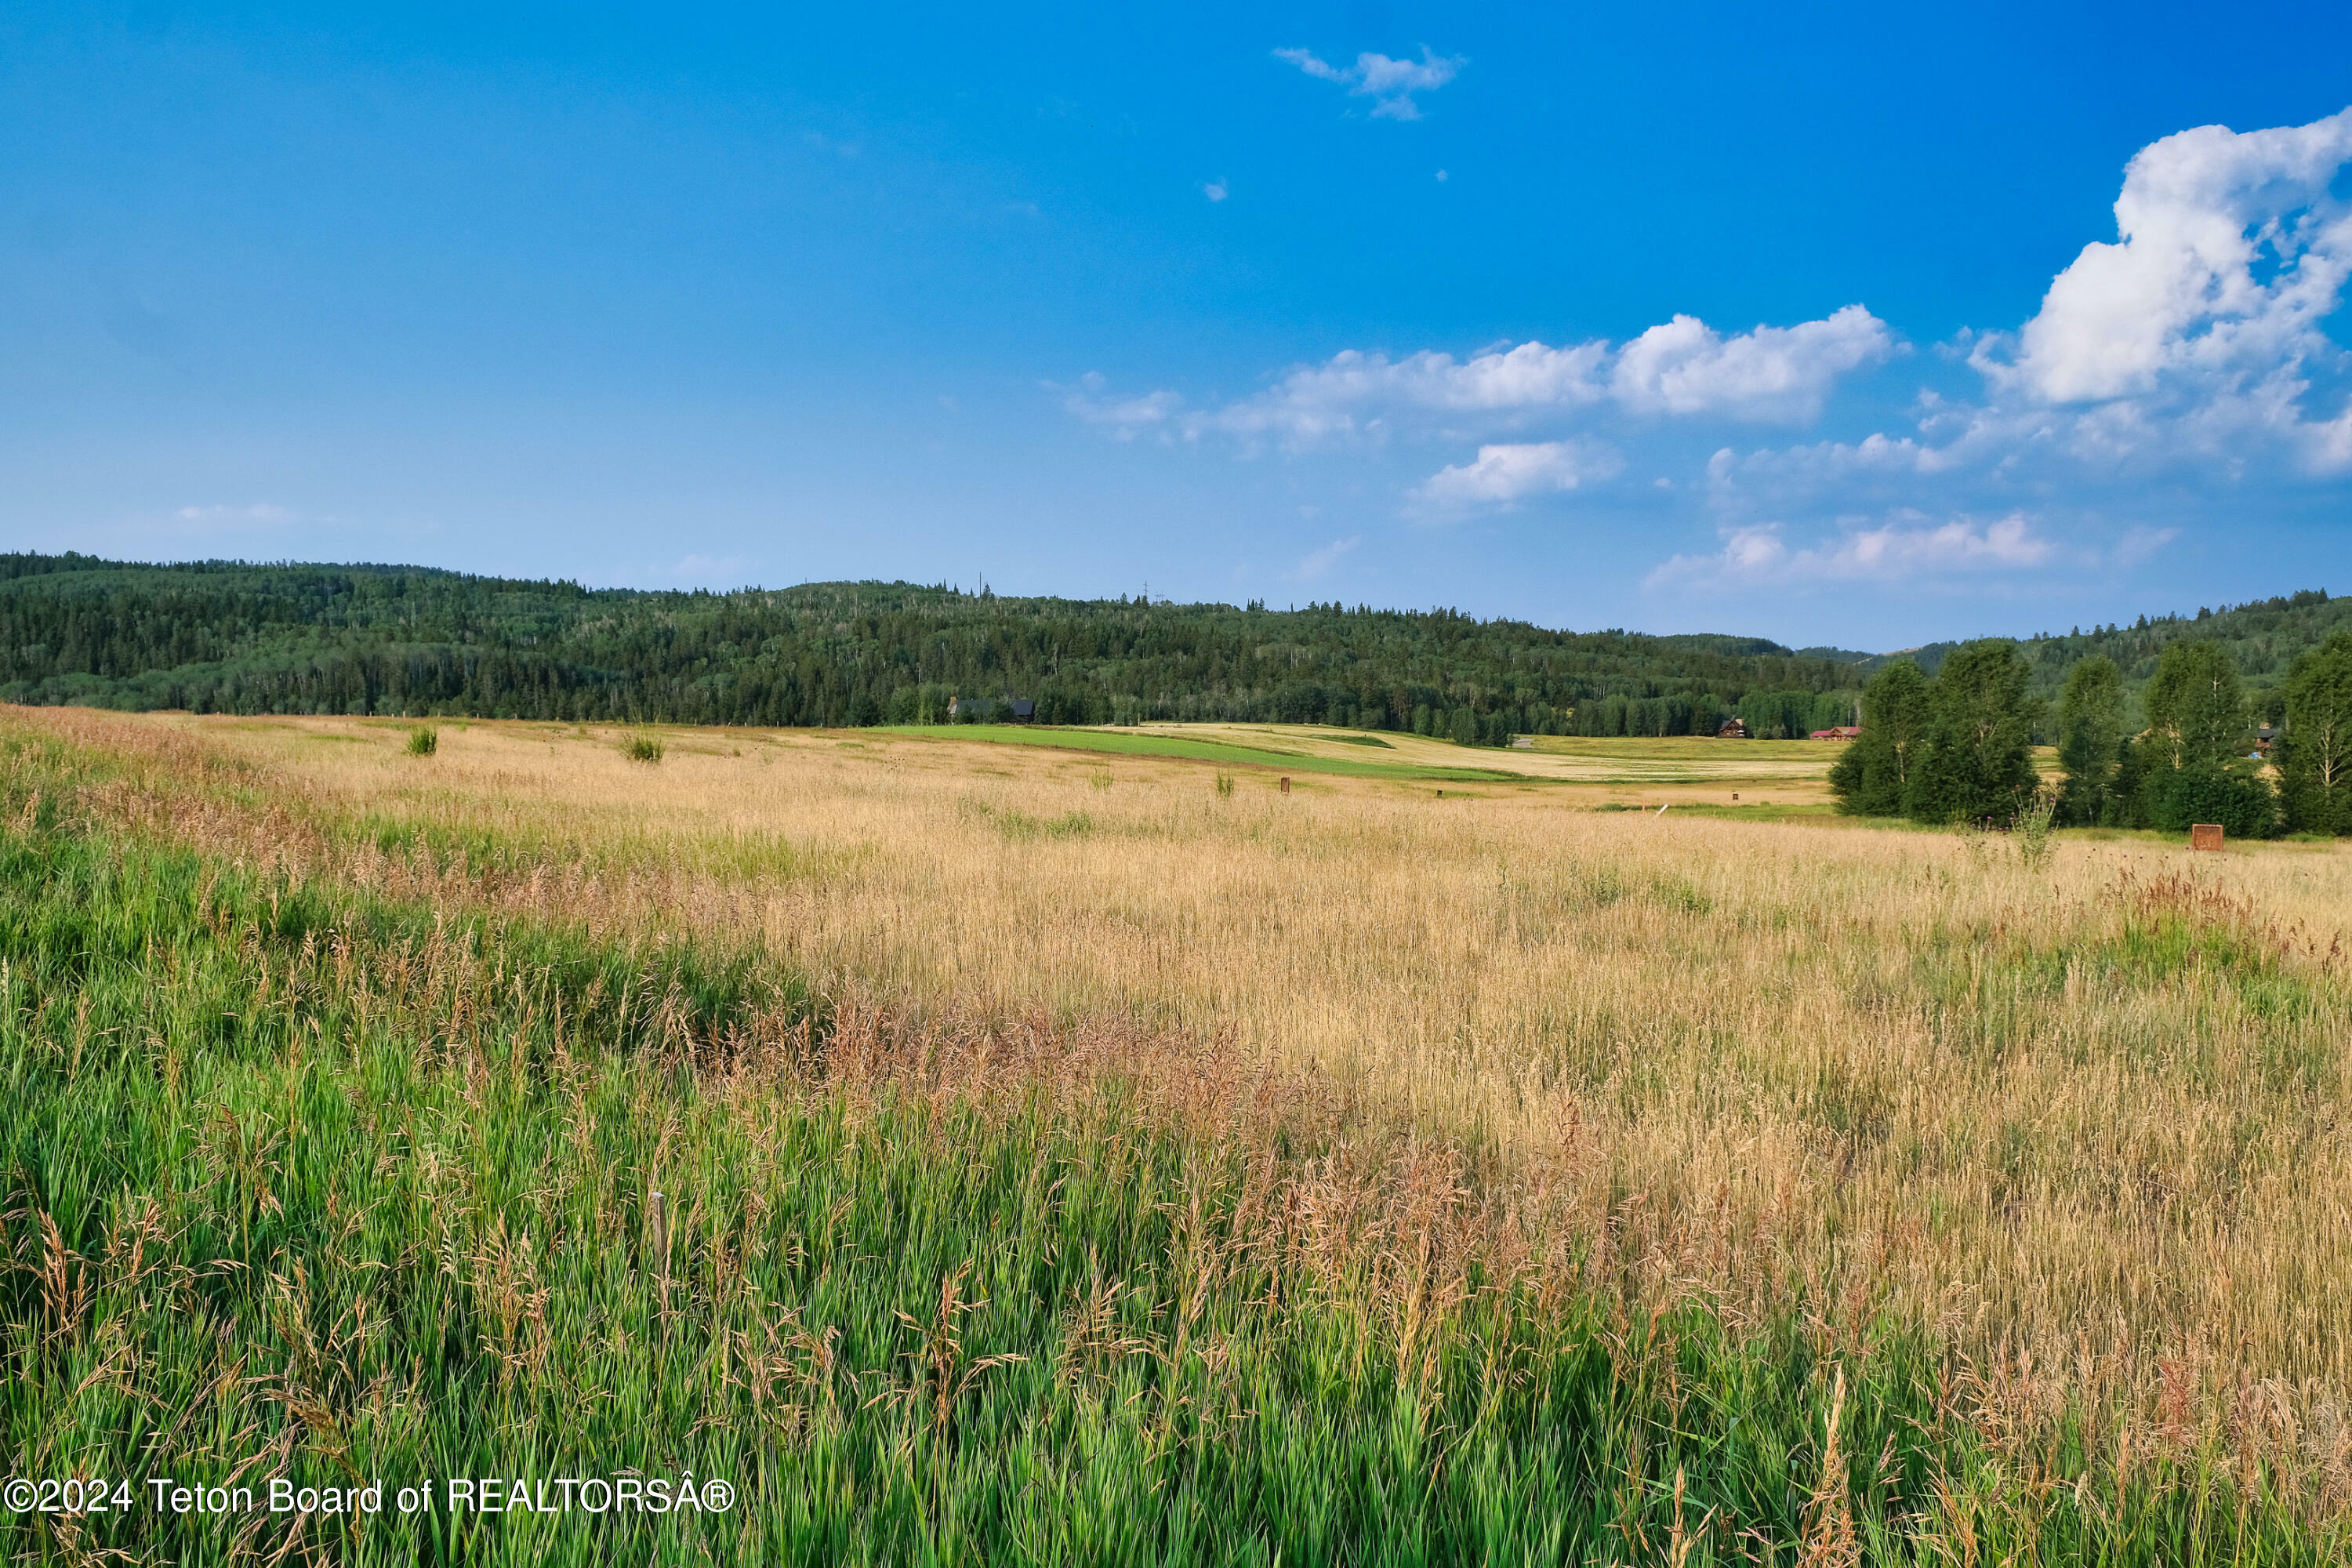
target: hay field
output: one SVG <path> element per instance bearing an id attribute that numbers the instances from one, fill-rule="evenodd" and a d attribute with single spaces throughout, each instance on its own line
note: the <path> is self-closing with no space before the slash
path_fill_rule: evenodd
<path id="1" fill-rule="evenodd" d="M 1245 1055 L 1312 1068 L 1417 1124 L 1568 1169 L 1595 1211 L 1631 1201 L 1674 1264 L 1737 1290 L 1780 1268 L 1964 1318 L 2041 1360 L 2182 1353 L 2315 1387 L 2352 1388 L 2352 1152 L 2337 1117 L 2352 1087 L 2344 949 L 2352 936 L 2352 856 L 2334 847 L 2263 847 L 2197 862 L 2158 842 L 2063 843 L 2046 872 L 2027 873 L 2008 848 L 1939 834 L 1863 833 L 1580 810 L 1560 795 L 1297 776 L 1286 796 L 1258 774 L 1221 799 L 1204 765 L 834 735 L 675 732 L 658 767 L 625 761 L 612 733 L 484 722 L 443 730 L 440 754 L 424 765 L 400 752 L 404 729 L 362 721 L 154 719 L 105 723 L 171 728 L 267 767 L 286 790 L 339 814 L 496 831 L 546 846 L 540 901 L 632 921 L 678 915 L 754 933 L 832 988 L 1080 1016 L 1108 1012 L 1235 1042 Z"/>
<path id="2" fill-rule="evenodd" d="M 360 720 L 129 718 L 44 710 L 20 721 L 120 754 L 220 765 L 240 802 L 156 808 L 171 830 L 262 861 L 289 857 L 365 889 L 485 903 L 601 930 L 748 942 L 801 965 L 817 992 L 936 1016 L 1045 1016 L 1079 1031 L 1107 1021 L 1192 1039 L 1330 1096 L 1365 1146 L 1454 1145 L 1469 1181 L 1559 1240 L 1559 1266 L 1653 1313 L 1697 1300 L 1739 1322 L 1795 1310 L 1859 1344 L 1890 1322 L 1927 1331 L 1966 1369 L 1976 1418 L 2022 1454 L 2071 1441 L 2128 1468 L 2133 1451 L 2206 1452 L 2239 1478 L 2291 1476 L 2305 1508 L 2336 1518 L 2352 1504 L 2352 855 L 2335 846 L 2263 845 L 2198 858 L 2153 839 L 2061 840 L 2039 868 L 1999 839 L 1590 810 L 1608 790 L 1297 776 L 1290 791 L 1202 763 L 879 734 L 667 731 L 659 764 L 625 759 L 615 731 L 515 723 L 444 723 L 434 757 L 404 755 L 404 726 Z"/>
<path id="3" fill-rule="evenodd" d="M 1834 742 L 1728 742 L 1690 737 L 1622 738 L 1529 737 L 1526 748 L 1474 748 L 1404 732 L 1359 731 L 1305 725 L 1197 722 L 1074 729 L 1055 727 L 899 727 L 888 732 L 965 743 L 985 740 L 1013 744 L 1219 762 L 1236 766 L 1433 782 L 1559 784 L 1606 788 L 1610 799 L 1750 804 L 1817 805 L 1827 803 L 1826 776 L 1841 748 Z"/>

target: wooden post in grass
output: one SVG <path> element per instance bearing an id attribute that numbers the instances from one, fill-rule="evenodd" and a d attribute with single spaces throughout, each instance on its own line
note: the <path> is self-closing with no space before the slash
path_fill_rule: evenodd
<path id="1" fill-rule="evenodd" d="M 2199 851 L 2221 851 L 2223 847 L 2224 826 L 2216 824 L 2192 824 L 2190 837 L 2190 848 Z"/>
<path id="2" fill-rule="evenodd" d="M 1291 781 L 1287 774 L 1280 777 L 1279 784 L 1281 793 L 1287 795 L 1291 790 Z"/>

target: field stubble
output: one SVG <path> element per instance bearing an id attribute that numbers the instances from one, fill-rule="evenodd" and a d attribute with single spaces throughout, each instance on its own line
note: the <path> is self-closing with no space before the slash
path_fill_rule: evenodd
<path id="1" fill-rule="evenodd" d="M 658 768 L 631 763 L 604 736 L 544 725 L 447 725 L 430 760 L 402 755 L 403 729 L 349 721 L 135 720 L 54 711 L 24 716 L 66 738 L 155 763 L 148 782 L 118 786 L 111 808 L 210 850 L 397 897 L 761 946 L 803 965 L 816 991 L 874 1018 L 1123 1020 L 1235 1076 L 1321 1087 L 1366 1148 L 1454 1144 L 1476 1210 L 1511 1229 L 1535 1268 L 1618 1296 L 1633 1315 L 1703 1301 L 1739 1322 L 1800 1310 L 1832 1340 L 1861 1342 L 1885 1321 L 1922 1325 L 1951 1350 L 1980 1429 L 2026 1453 L 2066 1432 L 2094 1452 L 2202 1451 L 2247 1478 L 2259 1464 L 2331 1518 L 2352 1507 L 2352 1155 L 2345 1110 L 2352 1090 L 2352 855 L 2296 846 L 2189 859 L 2152 845 L 2063 842 L 2038 875 L 1985 840 L 1576 812 L 1558 795 L 1460 799 L 1378 782 L 1320 779 L 1284 795 L 1255 777 L 1222 798 L 1206 766 L 942 744 L 675 731 Z"/>

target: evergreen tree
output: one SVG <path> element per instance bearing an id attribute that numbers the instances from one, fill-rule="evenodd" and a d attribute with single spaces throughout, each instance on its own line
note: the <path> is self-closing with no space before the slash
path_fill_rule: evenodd
<path id="1" fill-rule="evenodd" d="M 1924 822 L 2009 821 L 2039 783 L 2029 755 L 2035 708 L 2027 692 L 2032 670 L 2013 642 L 1989 637 L 1967 644 L 1945 658 L 1932 689 L 1928 740 L 1906 801 L 1910 816 Z"/>
<path id="2" fill-rule="evenodd" d="M 2058 806 L 2060 820 L 2073 826 L 2098 825 L 2111 815 L 2110 804 L 2123 737 L 2121 674 L 2113 661 L 2095 655 L 2076 664 L 2070 673 L 2058 709 L 2058 751 L 2065 776 Z"/>
<path id="3" fill-rule="evenodd" d="M 2285 687 L 2286 731 L 2276 747 L 2282 779 L 2282 793 L 2290 825 L 2304 831 L 2342 834 L 2352 831 L 2352 632 L 2338 632 L 2294 662 Z"/>
<path id="4" fill-rule="evenodd" d="M 1891 816 L 1905 813 L 1929 725 L 1932 687 L 1916 664 L 1905 658 L 1888 664 L 1868 685 L 1862 694 L 1862 734 L 1845 746 L 1829 776 L 1841 812 L 1852 815 Z"/>

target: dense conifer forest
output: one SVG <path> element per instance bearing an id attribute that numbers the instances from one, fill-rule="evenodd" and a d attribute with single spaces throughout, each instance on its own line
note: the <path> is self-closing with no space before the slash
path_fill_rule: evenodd
<path id="1" fill-rule="evenodd" d="M 2020 644 L 2032 669 L 2032 691 L 2038 697 L 2055 698 L 2074 667 L 2088 658 L 2105 658 L 2118 667 L 2126 693 L 2137 698 L 2153 678 L 2165 647 L 2179 641 L 2209 641 L 2221 644 L 2245 682 L 2258 719 L 2274 724 L 2283 715 L 2287 675 L 2296 658 L 2324 643 L 2332 632 L 2352 630 L 2352 599 L 2314 589 L 2231 606 L 2201 607 L 2195 613 L 2141 616 L 2130 626 L 2117 623 L 2026 639 Z M 1943 642 L 1869 659 L 1861 668 L 1871 674 L 1896 657 L 1910 657 L 1927 674 L 1934 675 L 1946 656 L 1964 644 Z"/>
<path id="2" fill-rule="evenodd" d="M 1881 661 L 1832 647 L 1794 650 L 1760 637 L 1563 631 L 1461 615 L 1311 604 L 1304 608 L 1007 597 L 899 583 L 813 584 L 779 591 L 651 592 L 485 577 L 411 566 L 216 563 L 147 565 L 82 555 L 0 554 L 0 700 L 21 703 L 241 712 L 346 712 L 766 725 L 844 725 L 946 721 L 950 699 L 1033 698 L 1040 722 L 1202 720 L 1321 722 L 1433 733 L 1493 745 L 1515 733 L 1706 734 L 1737 712 L 1757 735 L 1794 734 L 1853 720 L 1859 688 Z M 2188 635 L 2228 640 L 2259 705 L 2297 652 L 2352 620 L 2344 602 L 2315 592 L 2244 607 L 2022 643 L 2039 694 L 2055 693 L 2071 664 L 2095 652 L 2115 658 L 2136 690 L 2165 642 Z M 1931 673 L 1947 644 L 1916 653 Z"/>
<path id="3" fill-rule="evenodd" d="M 1381 611 L 1320 604 L 1292 610 L 1119 600 L 1021 599 L 902 584 L 827 584 L 728 593 L 601 590 L 400 566 L 205 563 L 158 566 L 20 553 L 0 557 L 0 699 L 21 703 L 247 712 L 467 713 L 509 717 L 780 725 L 945 721 L 950 698 L 1031 697 L 1041 722 L 1097 723 L 1148 719 L 1315 721 L 1447 734 L 1494 743 L 1515 732 L 1563 731 L 1580 706 L 1633 732 L 1685 732 L 1764 694 L 1809 719 L 1814 697 L 1855 685 L 1846 663 L 1752 637 L 1561 632 L 1453 613 Z"/>

